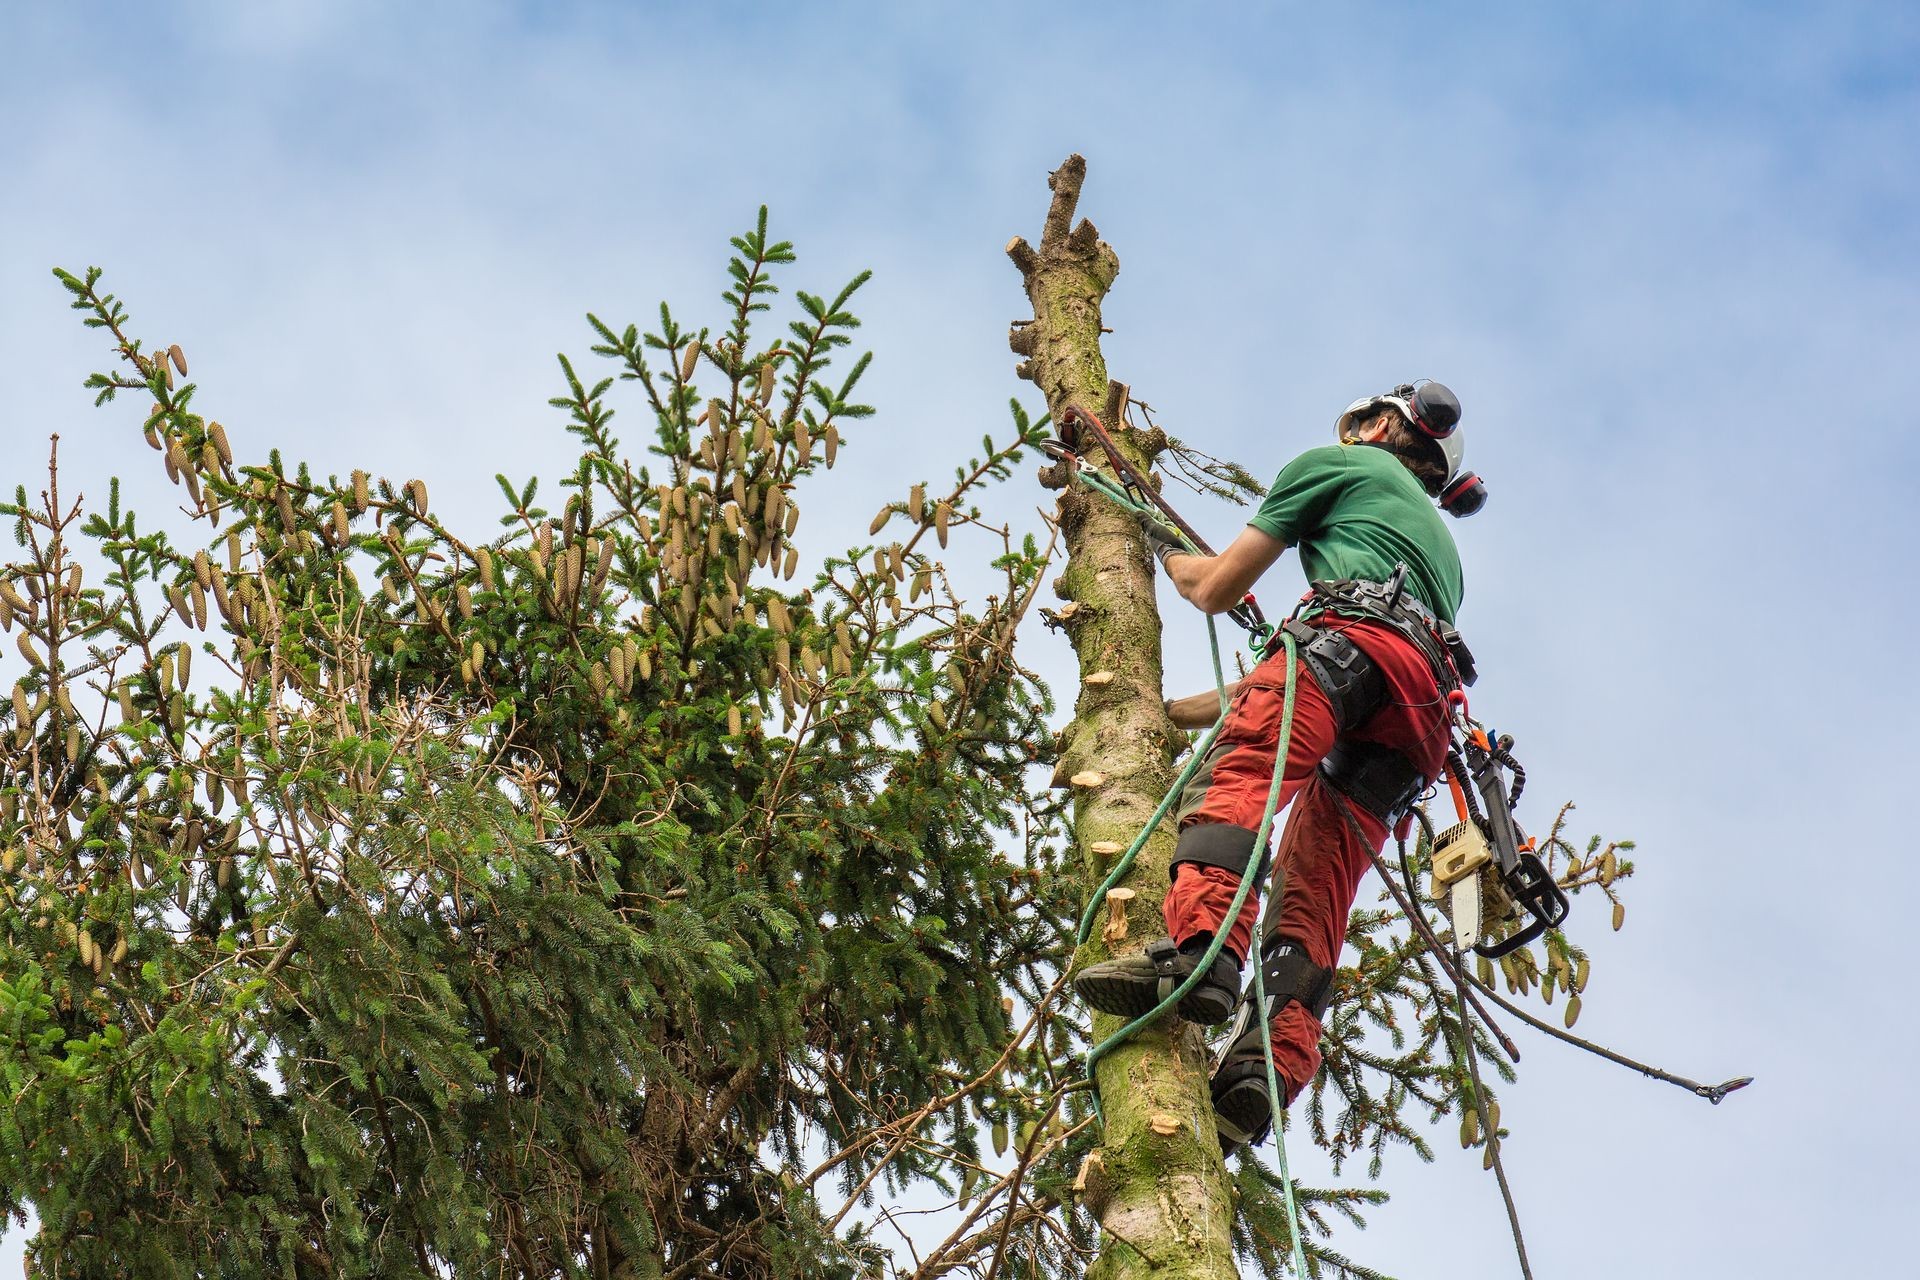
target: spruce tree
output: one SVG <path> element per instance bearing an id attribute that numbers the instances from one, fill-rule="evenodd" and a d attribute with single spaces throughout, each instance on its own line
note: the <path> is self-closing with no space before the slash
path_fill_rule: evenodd
<path id="1" fill-rule="evenodd" d="M 953 1089 L 1003 1056 L 1015 1001 L 1037 1004 L 1053 981 L 1065 882 L 1047 863 L 1048 815 L 1025 785 L 1051 706 L 1010 650 L 1046 559 L 1030 534 L 986 524 L 974 499 L 1009 474 L 1039 430 L 1020 418 L 945 479 L 903 481 L 866 544 L 802 562 L 801 503 L 834 498 L 826 473 L 871 412 L 855 398 L 868 357 L 847 360 L 861 275 L 833 294 L 794 293 L 784 323 L 768 324 L 791 246 L 769 239 L 764 215 L 734 243 L 720 322 L 694 331 L 663 306 L 653 332 L 591 320 L 602 377 L 563 357 L 557 408 L 579 449 L 555 502 L 503 475 L 499 528 L 460 531 L 436 516 L 424 480 L 319 475 L 213 420 L 179 346 L 144 344 L 96 271 L 58 277 L 120 362 L 89 380 L 101 402 L 140 404 L 118 433 L 145 434 L 191 517 L 149 524 L 111 495 L 92 511 L 69 499 L 57 466 L 7 506 L 21 552 L 0 574 L 0 616 L 22 658 L 3 726 L 5 913 L 0 1009 L 8 1103 L 0 1119 L 6 1204 L 39 1212 L 29 1265 L 42 1275 L 858 1276 L 876 1267 L 874 1246 L 827 1202 L 879 1172 L 868 1195 L 955 1173 L 980 1140 Z M 937 556 L 951 538 L 1002 581 L 981 607 L 957 600 Z M 639 408 L 642 448 L 629 453 L 614 434 L 616 398 Z M 894 1145 L 898 1117 L 922 1114 L 946 1140 Z"/>
<path id="2" fill-rule="evenodd" d="M 323 475 L 212 419 L 180 346 L 145 343 L 97 270 L 55 274 L 117 362 L 87 383 L 117 413 L 92 453 L 142 434 L 184 506 L 152 525 L 119 501 L 76 502 L 58 456 L 5 507 L 20 549 L 0 573 L 0 626 L 16 639 L 0 713 L 0 1183 L 9 1213 L 38 1212 L 28 1269 L 35 1275 L 725 1278 L 1007 1276 L 1281 1273 L 1290 1248 L 1272 1174 L 1255 1154 L 1221 1166 L 1196 1035 L 1163 1025 L 1112 1056 L 1100 1074 L 1104 1127 L 1083 1074 L 1085 1020 L 1063 993 L 1081 900 L 1152 809 L 1188 741 L 1164 719 L 1149 560 L 1131 518 L 1070 486 L 1049 529 L 994 526 L 979 505 L 1049 433 L 1020 409 L 946 480 L 902 475 L 863 544 L 822 554 L 800 540 L 801 503 L 861 501 L 830 473 L 841 449 L 891 427 L 855 398 L 869 357 L 851 357 L 859 276 L 831 295 L 777 290 L 793 249 L 768 237 L 765 212 L 733 245 L 719 318 L 691 329 L 663 304 L 650 333 L 589 318 L 599 375 L 563 356 L 554 407 L 577 452 L 550 507 L 536 479 L 501 478 L 498 527 L 457 530 L 435 514 L 424 479 Z M 1498 1145 L 1492 1084 L 1511 1076 L 1483 1017 L 1466 1018 L 1398 901 L 1355 912 L 1326 1059 L 1300 1114 L 1337 1163 L 1404 1144 L 1429 1159 L 1428 1125 L 1459 1115 L 1462 1144 Z M 1059 172 L 1040 250 L 1014 243 L 1036 311 L 1013 339 L 1053 410 L 1077 398 L 1124 421 L 1131 398 L 1101 364 L 1099 306 L 1118 259 L 1073 212 L 1085 166 L 1075 157 Z M 1084 675 L 1077 713 L 1056 739 L 1049 692 L 1016 655 L 1041 617 L 1071 638 Z M 1303 1191 L 1309 1265 L 1327 1275 L 1372 1275 L 1333 1248 L 1331 1227 L 1385 1196 L 1360 1187 Z M 1171 837 L 1150 846 L 1093 957 L 1152 935 Z M 1555 934 L 1502 966 L 1509 992 L 1578 995 L 1585 955 Z M 1564 883 L 1612 895 L 1624 845 L 1575 854 L 1556 825 L 1545 847 Z M 1158 431 L 1119 429 L 1139 463 L 1193 458 Z M 937 1241 L 907 1223 L 905 1206 L 945 1201 Z M 998 584 L 975 605 L 954 593 L 960 571 Z M 1245 474 L 1201 460 L 1205 484 L 1245 489 Z M 1036 602 L 1061 547 L 1060 608 Z M 617 410 L 640 418 L 638 450 L 614 434 Z"/>

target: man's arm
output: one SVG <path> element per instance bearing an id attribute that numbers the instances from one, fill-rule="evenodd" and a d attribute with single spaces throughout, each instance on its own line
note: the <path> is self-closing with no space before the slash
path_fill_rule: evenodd
<path id="1" fill-rule="evenodd" d="M 1208 614 L 1221 614 L 1239 603 L 1259 578 L 1287 550 L 1288 544 L 1249 525 L 1245 527 L 1225 551 L 1216 556 L 1179 553 L 1168 554 L 1163 561 L 1169 579 L 1181 596 Z"/>
<path id="2" fill-rule="evenodd" d="M 1164 708 L 1177 728 L 1189 730 L 1209 728 L 1219 717 L 1221 710 L 1218 690 L 1211 689 L 1201 693 L 1167 701 Z M 1237 680 L 1226 684 L 1226 697 L 1231 701 L 1242 682 Z"/>

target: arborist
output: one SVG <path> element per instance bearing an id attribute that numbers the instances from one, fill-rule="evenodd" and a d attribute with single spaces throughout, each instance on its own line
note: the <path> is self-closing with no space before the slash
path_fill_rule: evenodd
<path id="1" fill-rule="evenodd" d="M 1470 656 L 1452 626 L 1464 592 L 1459 552 L 1438 512 L 1467 516 L 1485 504 L 1485 484 L 1464 469 L 1460 402 L 1446 386 L 1427 382 L 1356 400 L 1336 419 L 1337 444 L 1308 450 L 1282 469 L 1247 528 L 1219 555 L 1193 554 L 1179 530 L 1148 513 L 1140 517 L 1157 556 L 1179 595 L 1210 615 L 1232 610 L 1289 547 L 1297 548 L 1311 590 L 1283 627 L 1296 641 L 1295 708 L 1279 803 L 1291 806 L 1279 843 L 1276 882 L 1263 919 L 1251 894 L 1235 920 L 1224 919 L 1244 875 L 1267 876 L 1269 851 L 1253 847 L 1273 779 L 1287 671 L 1278 633 L 1251 674 L 1230 686 L 1224 724 L 1178 803 L 1178 840 L 1163 914 L 1169 937 L 1076 974 L 1074 988 L 1094 1009 L 1125 1016 L 1144 1015 L 1195 971 L 1216 932 L 1226 929 L 1225 945 L 1207 973 L 1177 1006 L 1179 1016 L 1212 1027 L 1244 1007 L 1241 973 L 1260 923 L 1262 975 L 1272 1015 L 1267 1029 L 1243 1016 L 1216 1064 L 1210 1087 L 1223 1145 L 1258 1142 L 1274 1118 L 1260 1035 L 1268 1034 L 1279 1084 L 1288 1105 L 1319 1069 L 1321 1023 L 1334 994 L 1334 970 L 1360 879 L 1391 830 L 1404 822 L 1414 801 L 1442 775 L 1450 740 L 1450 696 L 1473 678 Z M 1167 703 L 1176 726 L 1204 729 L 1220 711 L 1217 695 L 1208 693 Z"/>

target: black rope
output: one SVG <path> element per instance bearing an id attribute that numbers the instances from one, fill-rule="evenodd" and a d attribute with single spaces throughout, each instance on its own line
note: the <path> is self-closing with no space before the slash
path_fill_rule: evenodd
<path id="1" fill-rule="evenodd" d="M 1512 755 L 1513 737 L 1503 734 L 1494 742 L 1491 757 L 1494 761 L 1510 770 L 1513 776 L 1513 781 L 1509 796 L 1509 809 L 1516 809 L 1526 784 L 1526 774 L 1524 769 Z"/>
<path id="2" fill-rule="evenodd" d="M 1447 755 L 1448 771 L 1459 784 L 1459 793 L 1465 804 L 1468 815 L 1477 824 L 1484 823 L 1485 817 L 1481 810 L 1471 774 L 1459 748 L 1450 746 Z"/>
<path id="3" fill-rule="evenodd" d="M 1369 839 L 1353 814 L 1345 796 L 1328 788 L 1343 817 L 1363 848 L 1368 849 L 1371 861 L 1399 907 L 1448 976 L 1457 981 L 1463 980 L 1453 958 L 1441 944 L 1415 903 L 1404 896 L 1399 886 L 1394 881 L 1379 851 Z M 1477 999 L 1470 996 L 1470 1001 L 1511 1061 L 1518 1063 L 1521 1057 L 1517 1046 L 1503 1031 Z"/>
<path id="4" fill-rule="evenodd" d="M 1475 977 L 1469 977 L 1469 984 L 1500 1007 L 1543 1033 L 1603 1058 L 1633 1069 L 1651 1078 L 1674 1084 L 1717 1105 L 1729 1094 L 1752 1083 L 1753 1077 L 1734 1078 L 1719 1085 L 1710 1086 L 1638 1061 L 1551 1025 L 1510 1002 Z M 1416 808 L 1411 811 L 1424 830 L 1430 847 L 1436 842 L 1433 826 L 1424 809 Z M 1432 937 L 1429 929 L 1423 931 L 1423 936 Z M 1476 1003 L 1476 1009 L 1485 1014 Z"/>
<path id="5" fill-rule="evenodd" d="M 1564 1042 L 1620 1065 L 1628 1067 L 1650 1078 L 1673 1084 L 1717 1105 L 1728 1095 L 1753 1083 L 1753 1076 L 1734 1078 L 1717 1085 L 1707 1085 L 1633 1059 L 1542 1021 L 1504 998 L 1477 979 L 1468 979 L 1474 988 L 1491 999 L 1500 1007 L 1536 1029 Z"/>
<path id="6" fill-rule="evenodd" d="M 1522 1275 L 1527 1280 L 1533 1279 L 1517 1209 L 1500 1153 L 1503 1144 L 1494 1125 L 1477 1063 L 1467 1005 L 1467 989 L 1456 971 L 1455 984 L 1461 1027 L 1462 1048 L 1474 1089 L 1474 1096 L 1488 1150 L 1488 1157 L 1496 1176 L 1509 1222 Z"/>

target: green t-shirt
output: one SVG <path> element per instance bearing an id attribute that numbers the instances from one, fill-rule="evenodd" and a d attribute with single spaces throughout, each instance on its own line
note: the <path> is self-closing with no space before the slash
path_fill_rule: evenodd
<path id="1" fill-rule="evenodd" d="M 1457 550 L 1437 508 L 1412 473 L 1392 454 L 1381 448 L 1335 444 L 1308 450 L 1283 468 L 1250 525 L 1297 548 L 1309 581 L 1353 578 L 1379 582 L 1389 581 L 1398 562 L 1408 565 L 1407 590 L 1445 621 L 1453 623 L 1463 595 L 1463 574 Z"/>

